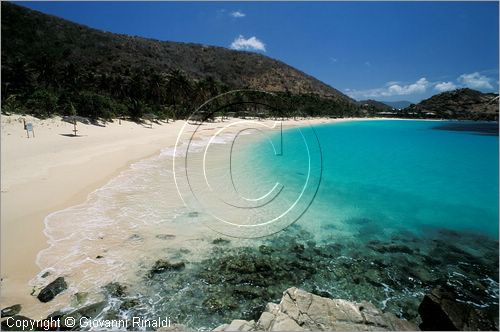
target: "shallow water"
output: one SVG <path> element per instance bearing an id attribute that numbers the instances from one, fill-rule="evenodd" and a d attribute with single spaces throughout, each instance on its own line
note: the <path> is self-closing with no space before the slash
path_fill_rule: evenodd
<path id="1" fill-rule="evenodd" d="M 301 220 L 301 225 L 308 227 L 314 225 L 319 229 L 333 224 L 344 230 L 356 233 L 360 226 L 350 220 L 367 219 L 377 224 L 380 236 L 395 229 L 419 233 L 428 227 L 445 228 L 477 232 L 498 239 L 498 136 L 480 136 L 470 132 L 455 131 L 454 123 L 439 123 L 424 121 L 367 121 L 318 126 L 314 129 L 320 141 L 323 160 L 323 174 L 318 194 L 307 214 Z M 292 168 L 299 164 L 296 159 L 305 160 L 307 156 L 297 151 L 295 147 L 300 144 L 299 129 L 284 131 L 284 152 L 283 161 L 264 153 L 265 145 L 253 147 L 254 163 L 256 171 L 255 176 L 270 178 L 281 176 L 283 182 L 292 187 L 301 182 L 298 169 Z M 433 130 L 446 125 L 453 131 Z"/>
<path id="2" fill-rule="evenodd" d="M 168 316 L 172 321 L 200 329 L 208 329 L 237 318 L 255 319 L 268 301 L 278 301 L 286 287 L 297 286 L 320 295 L 360 301 L 367 300 L 404 318 L 413 319 L 423 294 L 436 285 L 447 285 L 460 290 L 462 300 L 490 310 L 498 309 L 498 136 L 477 135 L 468 131 L 443 130 L 442 126 L 454 124 L 419 121 L 360 121 L 298 129 L 263 131 L 253 135 L 222 135 L 216 138 L 204 158 L 202 152 L 209 139 L 201 138 L 179 150 L 165 149 L 160 156 L 139 162 L 90 196 L 86 204 L 54 213 L 46 219 L 46 233 L 51 240 L 51 247 L 39 254 L 38 261 L 42 271 L 32 284 L 41 286 L 50 280 L 40 277 L 45 271 L 66 276 L 72 286 L 70 292 L 101 292 L 104 285 L 114 281 L 127 286 L 126 294 L 113 297 L 106 317 Z M 151 269 L 158 259 L 185 263 L 185 267 L 152 274 Z M 55 301 L 52 309 L 67 308 L 69 304 Z M 187 148 L 191 152 L 188 159 L 180 159 Z M 175 155 L 177 167 L 171 167 Z"/>

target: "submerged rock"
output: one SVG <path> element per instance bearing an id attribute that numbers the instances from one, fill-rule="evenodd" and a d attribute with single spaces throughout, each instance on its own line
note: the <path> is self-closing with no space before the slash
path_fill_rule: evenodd
<path id="1" fill-rule="evenodd" d="M 140 301 L 137 299 L 124 299 L 120 305 L 120 310 L 129 310 L 139 305 L 140 305 Z"/>
<path id="2" fill-rule="evenodd" d="M 107 292 L 110 295 L 114 297 L 122 297 L 126 294 L 127 288 L 127 287 L 117 282 L 110 282 L 103 287 Z"/>
<path id="3" fill-rule="evenodd" d="M 419 327 L 423 330 L 498 330 L 498 325 L 485 311 L 477 309 L 467 304 L 456 301 L 455 295 L 450 291 L 441 287 L 437 287 L 429 294 L 425 295 L 423 300 L 418 309 L 422 322 Z"/>
<path id="4" fill-rule="evenodd" d="M 390 311 L 396 317 L 420 324 L 418 308 L 424 294 L 438 285 L 447 283 L 459 292 L 459 301 L 476 303 L 490 311 L 498 308 L 497 283 L 498 265 L 493 245 L 473 247 L 477 242 L 459 243 L 462 250 L 486 257 L 474 264 L 459 261 L 453 265 L 445 264 L 442 250 L 434 250 L 440 242 L 426 235 L 417 242 L 406 241 L 403 232 L 389 240 L 378 236 L 368 243 L 364 241 L 335 239 L 327 240 L 316 239 L 301 231 L 300 227 L 292 227 L 274 237 L 257 242 L 250 246 L 235 246 L 211 245 L 212 252 L 200 262 L 192 261 L 185 268 L 181 262 L 191 258 L 180 255 L 181 248 L 159 261 L 146 267 L 144 281 L 151 294 L 160 294 L 169 299 L 160 309 L 190 327 L 197 329 L 212 328 L 223 323 L 229 323 L 235 318 L 258 322 L 266 302 L 280 302 L 284 289 L 294 286 L 316 295 L 333 299 L 340 298 L 359 303 L 366 299 L 385 311 L 382 317 L 377 310 L 373 319 L 389 319 L 384 314 Z M 126 301 L 130 297 L 125 297 L 112 306 L 119 312 L 127 311 L 126 315 L 139 314 L 150 305 L 141 300 L 139 305 L 136 300 Z M 275 329 L 282 328 L 304 328 L 289 317 L 265 314 Z M 363 310 L 358 307 L 358 311 L 367 315 L 371 312 L 370 305 L 361 304 Z M 365 329 L 385 329 L 380 325 L 359 325 Z M 371 250 L 370 245 L 379 250 Z M 155 306 L 150 310 L 159 310 Z"/>
<path id="5" fill-rule="evenodd" d="M 172 234 L 158 234 L 157 233 L 156 238 L 163 240 L 170 240 L 175 238 L 176 236 Z"/>
<path id="6" fill-rule="evenodd" d="M 67 289 L 67 284 L 64 279 L 63 277 L 59 277 L 49 284 L 44 288 L 42 290 L 38 295 L 37 297 L 40 301 L 45 303 L 50 301 L 56 296 L 60 293 Z"/>
<path id="7" fill-rule="evenodd" d="M 218 238 L 212 241 L 212 243 L 216 245 L 225 245 L 230 243 L 230 240 L 225 239 L 221 238 Z"/>
<path id="8" fill-rule="evenodd" d="M 371 241 L 368 246 L 371 249 L 381 253 L 398 253 L 413 254 L 414 252 L 412 249 L 407 246 L 400 244 L 389 244 L 385 245 L 383 244 L 379 244 L 378 241 Z"/>
<path id="9" fill-rule="evenodd" d="M 132 234 L 128 239 L 128 240 L 133 241 L 142 241 L 143 239 L 143 237 L 138 234 Z"/>
<path id="10" fill-rule="evenodd" d="M 148 276 L 150 277 L 150 278 L 156 274 L 158 274 L 169 271 L 178 271 L 184 269 L 186 263 L 182 262 L 178 262 L 172 263 L 166 260 L 162 259 L 158 260 L 157 260 L 149 272 Z"/>
<path id="11" fill-rule="evenodd" d="M 221 331 L 249 331 L 253 330 L 274 331 L 292 331 L 313 330 L 317 331 L 334 330 L 354 331 L 363 330 L 417 330 L 417 326 L 410 322 L 399 319 L 392 314 L 384 313 L 368 302 L 357 303 L 339 299 L 330 299 L 311 294 L 298 288 L 292 287 L 285 291 L 279 305 L 269 303 L 257 322 L 240 320 L 234 320 L 229 324 L 222 325 L 214 330 Z"/>
<path id="12" fill-rule="evenodd" d="M 68 322 L 78 323 L 84 317 L 89 319 L 93 319 L 99 315 L 104 309 L 107 305 L 107 301 L 101 301 L 75 310 L 62 316 L 60 320 L 62 325 L 61 328 L 62 330 L 67 329 L 78 329 L 79 325 L 67 326 L 64 324 Z"/>
<path id="13" fill-rule="evenodd" d="M 1 316 L 2 318 L 6 317 L 10 317 L 16 315 L 20 312 L 22 308 L 20 304 L 15 304 L 17 305 L 10 306 L 5 308 L 1 310 Z"/>
<path id="14" fill-rule="evenodd" d="M 259 248 L 259 252 L 264 255 L 269 255 L 273 253 L 274 251 L 274 249 L 272 247 L 264 245 L 260 245 Z"/>
<path id="15" fill-rule="evenodd" d="M 86 292 L 76 292 L 72 298 L 72 304 L 73 302 L 75 306 L 79 306 L 83 304 L 87 301 L 88 297 L 89 294 Z"/>

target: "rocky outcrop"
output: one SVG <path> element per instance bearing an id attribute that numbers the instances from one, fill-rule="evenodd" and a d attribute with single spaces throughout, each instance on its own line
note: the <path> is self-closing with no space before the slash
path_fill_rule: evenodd
<path id="1" fill-rule="evenodd" d="M 473 307 L 467 304 L 458 302 L 454 293 L 442 287 L 437 287 L 429 294 L 425 295 L 423 300 L 419 307 L 418 311 L 422 320 L 420 327 L 423 330 L 467 330 L 471 331 L 478 330 L 498 330 L 498 322 L 494 322 L 492 318 L 484 311 Z"/>
<path id="2" fill-rule="evenodd" d="M 22 308 L 20 304 L 16 304 L 5 308 L 1 310 L 1 316 L 2 318 L 6 317 L 10 317 L 16 315 L 20 312 Z"/>
<path id="3" fill-rule="evenodd" d="M 222 325 L 214 330 L 219 331 L 244 331 L 261 330 L 268 331 L 335 330 L 355 331 L 360 330 L 418 330 L 417 326 L 408 321 L 402 320 L 389 313 L 384 313 L 368 302 L 356 303 L 340 299 L 330 299 L 321 297 L 294 287 L 288 289 L 284 292 L 280 304 L 269 303 L 257 322 L 240 320 L 234 320 L 229 324 Z"/>
<path id="4" fill-rule="evenodd" d="M 37 297 L 40 301 L 45 303 L 50 301 L 56 296 L 60 293 L 67 289 L 67 284 L 64 279 L 63 277 L 59 277 L 53 281 L 44 288 L 42 290 L 38 295 Z"/>

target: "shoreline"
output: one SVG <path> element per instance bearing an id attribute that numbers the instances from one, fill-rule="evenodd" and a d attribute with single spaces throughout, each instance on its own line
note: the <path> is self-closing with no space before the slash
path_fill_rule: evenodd
<path id="1" fill-rule="evenodd" d="M 39 253 L 49 245 L 45 231 L 45 218 L 52 213 L 86 202 L 91 194 L 128 169 L 136 162 L 158 155 L 162 149 L 172 147 L 175 143 L 179 131 L 184 121 L 152 126 L 154 130 L 133 122 L 123 121 L 122 126 L 116 122 L 107 124 L 105 128 L 92 125 L 78 124 L 79 130 L 88 136 L 74 137 L 66 137 L 56 131 L 70 132 L 73 126 L 56 118 L 43 120 L 15 115 L 2 116 L 2 224 L 2 289 L 0 302 L 3 307 L 18 303 L 27 307 L 40 307 L 41 303 L 31 295 L 31 287 L 28 283 L 41 271 L 36 262 Z M 427 121 L 418 119 L 378 118 L 345 118 L 339 119 L 316 118 L 312 119 L 283 121 L 284 128 L 355 121 L 394 120 Z M 22 124 L 22 117 L 34 123 L 37 136 L 33 139 L 26 139 Z M 222 122 L 207 123 L 207 135 Z M 75 148 L 70 140 L 82 140 L 84 142 Z M 140 135 L 130 140 L 131 133 Z M 241 119 L 230 119 L 226 124 Z M 9 150 L 15 144 L 16 151 Z M 58 145 L 59 150 L 55 150 L 54 145 Z M 79 153 L 85 154 L 82 158 Z"/>
<path id="2" fill-rule="evenodd" d="M 38 253 L 49 246 L 48 239 L 45 233 L 45 218 L 50 214 L 85 202 L 91 193 L 96 191 L 138 161 L 155 156 L 174 139 L 181 122 L 153 126 L 153 130 L 132 122 L 122 121 L 122 126 L 116 122 L 108 123 L 106 127 L 78 124 L 79 130 L 87 136 L 75 137 L 65 137 L 59 132 L 71 132 L 73 126 L 56 118 L 40 120 L 31 117 L 11 116 L 2 116 L 2 161 L 1 224 L 2 230 L 1 297 L 0 302 L 3 307 L 16 303 L 26 306 L 39 306 L 40 302 L 31 295 L 31 287 L 28 283 L 41 271 L 36 262 Z M 35 138 L 26 138 L 22 123 L 22 117 L 35 124 Z M 62 149 L 56 153 L 54 144 Z M 74 145 L 70 140 L 82 140 Z M 30 160 L 39 165 L 29 165 Z M 130 139 L 131 134 L 136 135 L 135 139 Z M 89 153 L 81 158 L 80 153 Z M 68 158 L 77 158 L 69 162 Z M 42 150 L 37 154 L 36 148 Z"/>

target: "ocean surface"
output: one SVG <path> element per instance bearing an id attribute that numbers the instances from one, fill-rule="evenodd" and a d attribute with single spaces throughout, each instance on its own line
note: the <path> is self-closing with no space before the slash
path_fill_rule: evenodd
<path id="1" fill-rule="evenodd" d="M 33 287 L 41 288 L 51 280 L 47 275 L 64 275 L 71 285 L 66 297 L 53 303 L 53 309 L 70 310 L 86 303 L 76 301 L 78 293 L 100 294 L 109 300 L 105 318 L 164 317 L 196 329 L 210 329 L 234 319 L 258 319 L 267 302 L 278 302 L 285 288 L 296 286 L 322 296 L 360 301 L 366 300 L 405 319 L 415 319 L 422 296 L 438 285 L 452 288 L 462 301 L 494 313 L 498 311 L 498 124 L 483 122 L 385 121 L 358 121 L 289 129 L 253 130 L 196 139 L 178 149 L 164 149 L 160 155 L 137 163 L 91 195 L 84 204 L 59 211 L 47 217 L 45 230 L 50 246 L 39 254 L 37 262 L 42 272 L 32 280 Z"/>
<path id="2" fill-rule="evenodd" d="M 475 232 L 498 239 L 498 130 L 492 136 L 492 128 L 497 128 L 498 124 L 419 121 L 363 121 L 333 124 L 300 129 L 285 130 L 283 136 L 283 155 L 277 156 L 272 154 L 266 141 L 251 147 L 248 159 L 254 172 L 250 178 L 275 179 L 291 189 L 296 193 L 306 180 L 308 154 L 304 152 L 304 143 L 301 132 L 315 131 L 320 144 L 322 157 L 323 171 L 318 193 L 300 224 L 320 228 L 335 225 L 340 229 L 356 234 L 359 226 L 349 220 L 367 219 L 378 225 L 376 232 L 382 238 L 387 231 L 402 230 L 419 234 L 433 228 L 445 228 L 450 230 Z"/>

